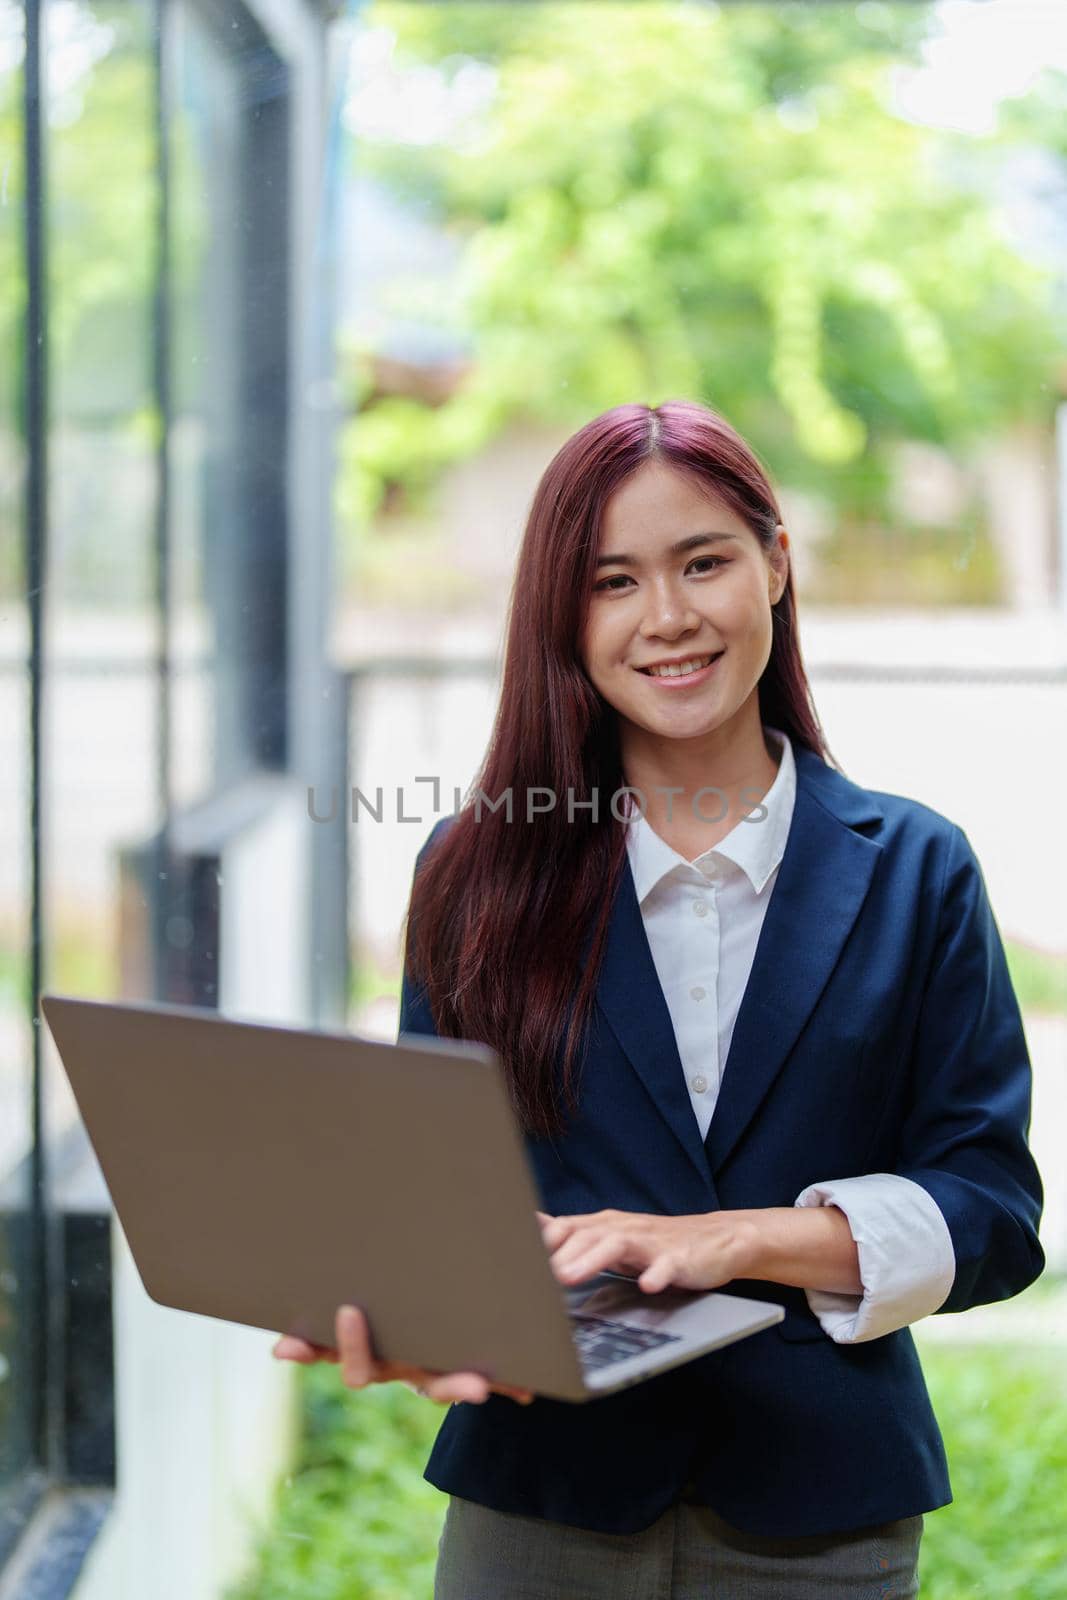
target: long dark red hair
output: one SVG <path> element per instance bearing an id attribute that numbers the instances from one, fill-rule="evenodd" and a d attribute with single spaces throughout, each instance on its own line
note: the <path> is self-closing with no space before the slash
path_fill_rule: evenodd
<path id="1" fill-rule="evenodd" d="M 602 517 L 609 498 L 642 464 L 653 458 L 687 473 L 736 512 L 768 552 L 782 517 L 773 489 L 755 453 L 723 417 L 700 403 L 673 400 L 654 408 L 635 403 L 616 406 L 588 422 L 559 449 L 539 481 L 526 525 L 512 588 L 499 704 L 486 757 L 457 817 L 424 857 L 408 905 L 405 965 L 409 981 L 423 986 L 438 1034 L 490 1043 L 502 1057 L 514 1106 L 526 1132 L 552 1136 L 563 1127 L 563 1102 L 574 1109 L 575 1061 L 592 1009 L 610 910 L 626 853 L 624 823 L 613 815 L 608 798 L 624 787 L 616 714 L 591 683 L 580 660 L 579 645 L 593 584 Z M 799 649 L 792 565 L 784 591 L 773 607 L 772 652 L 758 685 L 760 718 L 828 761 Z M 558 804 L 527 821 L 527 790 L 552 789 Z M 479 790 L 493 803 L 512 790 L 515 820 L 476 802 Z M 578 805 L 595 791 L 599 797 L 598 818 Z M 573 790 L 574 820 L 568 821 L 566 798 Z"/>

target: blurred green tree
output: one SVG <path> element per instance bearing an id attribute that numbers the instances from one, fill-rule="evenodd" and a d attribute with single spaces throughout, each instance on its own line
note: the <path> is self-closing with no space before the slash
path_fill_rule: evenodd
<path id="1" fill-rule="evenodd" d="M 370 520 L 391 484 L 403 484 L 417 505 L 445 463 L 474 453 L 515 417 L 573 427 L 622 400 L 699 396 L 727 414 L 790 485 L 815 490 L 835 507 L 839 525 L 866 527 L 887 516 L 893 445 L 919 439 L 964 456 L 989 435 L 1017 422 L 1049 423 L 1065 332 L 1051 269 L 1025 257 L 1006 238 L 991 194 L 1012 137 L 964 135 L 918 125 L 891 110 L 892 69 L 916 59 L 929 7 L 663 4 L 411 5 L 380 0 L 363 17 L 395 33 L 398 61 L 431 63 L 449 79 L 475 59 L 497 74 L 490 110 L 460 138 L 431 145 L 360 139 L 353 158 L 464 241 L 458 293 L 438 318 L 470 335 L 471 365 L 444 404 L 369 391 L 370 350 L 356 351 L 351 389 L 366 400 L 343 431 L 341 504 L 348 519 Z M 425 314 L 426 284 L 411 287 Z"/>

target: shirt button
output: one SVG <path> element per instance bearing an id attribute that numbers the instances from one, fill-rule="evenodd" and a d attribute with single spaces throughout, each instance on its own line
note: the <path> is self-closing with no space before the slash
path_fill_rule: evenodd
<path id="1" fill-rule="evenodd" d="M 694 1091 L 698 1093 L 702 1093 L 706 1091 L 707 1087 L 707 1079 L 701 1075 L 698 1075 L 691 1080 L 691 1085 Z"/>
<path id="2" fill-rule="evenodd" d="M 690 992 L 693 999 L 699 1001 L 705 997 L 705 989 L 701 986 L 697 986 L 692 988 Z"/>
<path id="3" fill-rule="evenodd" d="M 694 914 L 700 917 L 706 916 L 708 911 L 708 907 L 705 901 L 700 900 L 695 902 L 693 906 Z"/>

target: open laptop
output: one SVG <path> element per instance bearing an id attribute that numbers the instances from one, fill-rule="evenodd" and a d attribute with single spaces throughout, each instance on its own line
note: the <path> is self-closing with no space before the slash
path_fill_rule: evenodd
<path id="1" fill-rule="evenodd" d="M 666 1291 L 649 1296 L 628 1278 L 606 1272 L 570 1288 L 557 1282 L 535 1212 L 544 1209 L 497 1054 L 482 1044 L 405 1033 L 395 1045 L 354 1035 L 232 1019 L 195 1007 L 117 1004 L 45 993 L 40 1001 L 145 1289 L 160 1304 L 334 1345 L 336 1308 L 350 1302 L 365 1310 L 376 1356 L 442 1371 L 469 1370 L 555 1398 L 579 1402 L 629 1386 L 783 1320 L 779 1305 L 718 1292 Z"/>

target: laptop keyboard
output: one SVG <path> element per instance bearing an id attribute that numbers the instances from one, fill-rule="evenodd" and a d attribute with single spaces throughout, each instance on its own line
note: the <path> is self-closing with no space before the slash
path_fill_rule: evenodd
<path id="1" fill-rule="evenodd" d="M 656 1330 L 637 1327 L 623 1322 L 589 1315 L 572 1315 L 570 1320 L 576 1349 L 583 1369 L 594 1370 L 650 1349 L 679 1340 L 680 1336 Z"/>

